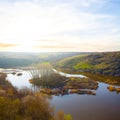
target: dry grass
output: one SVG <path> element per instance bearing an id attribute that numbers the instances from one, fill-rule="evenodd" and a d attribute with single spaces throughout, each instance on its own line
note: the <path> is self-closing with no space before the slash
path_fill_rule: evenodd
<path id="1" fill-rule="evenodd" d="M 113 86 L 111 85 L 107 87 L 109 90 L 110 91 L 115 91 L 117 89 Z"/>

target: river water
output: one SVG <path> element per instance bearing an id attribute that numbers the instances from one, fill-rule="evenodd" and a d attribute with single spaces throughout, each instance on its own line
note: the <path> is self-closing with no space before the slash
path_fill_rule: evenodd
<path id="1" fill-rule="evenodd" d="M 107 88 L 108 84 L 102 83 L 99 82 L 99 87 L 96 91 L 96 95 L 95 96 L 91 95 L 84 95 L 72 94 L 61 96 L 53 96 L 51 100 L 50 101 L 51 105 L 54 106 L 56 112 L 60 110 L 62 110 L 67 114 L 71 114 L 73 118 L 73 120 L 120 120 L 120 94 L 118 94 L 115 92 L 109 92 Z M 9 80 L 12 84 L 18 88 L 26 87 L 31 88 L 32 88 L 32 86 L 29 82 L 29 80 L 31 77 L 30 73 L 26 71 L 19 71 L 19 69 L 15 75 L 14 75 L 9 72 L 10 74 L 7 75 L 7 80 Z M 79 75 L 73 75 L 67 74 L 68 77 L 73 76 L 79 77 L 83 77 L 85 76 Z M 17 76 L 17 73 L 22 73 L 22 75 L 21 76 Z M 60 72 L 60 74 L 64 75 L 66 73 Z"/>

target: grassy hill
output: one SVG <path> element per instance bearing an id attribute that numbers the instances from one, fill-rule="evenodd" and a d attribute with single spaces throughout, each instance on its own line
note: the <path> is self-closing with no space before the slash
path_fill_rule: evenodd
<path id="1" fill-rule="evenodd" d="M 120 52 L 112 52 L 94 53 L 83 53 L 79 52 L 61 53 L 54 53 L 56 52 L 50 53 L 9 53 L 1 52 L 0 55 L 0 68 L 8 68 L 20 66 L 28 66 L 32 64 L 36 64 L 44 62 L 48 62 L 52 63 L 55 68 L 58 68 L 71 71 L 73 74 L 73 72 L 77 72 L 79 73 L 81 72 L 106 75 L 115 76 L 120 76 Z"/>
<path id="2" fill-rule="evenodd" d="M 116 76 L 120 76 L 120 52 L 102 52 L 104 53 L 100 53 L 84 54 L 75 56 L 66 58 L 59 61 L 55 64 L 53 65 L 57 68 L 65 69 L 68 70 L 76 72 L 85 72 L 98 74 L 107 75 Z"/>
<path id="3" fill-rule="evenodd" d="M 40 63 L 45 62 L 55 63 L 55 62 L 65 58 L 67 57 L 74 56 L 79 54 L 83 54 L 84 53 L 72 52 L 56 52 L 40 53 L 30 53 L 14 52 L 0 52 L 0 68 L 9 68 L 13 67 L 11 68 L 16 67 L 27 66 Z"/>

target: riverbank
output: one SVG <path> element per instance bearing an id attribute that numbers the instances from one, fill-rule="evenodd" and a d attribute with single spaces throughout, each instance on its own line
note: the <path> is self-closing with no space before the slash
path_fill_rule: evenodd
<path id="1" fill-rule="evenodd" d="M 116 119 L 120 118 L 119 113 L 120 104 L 119 103 L 120 96 L 118 93 L 117 95 L 115 91 L 110 92 L 107 88 L 109 85 L 110 84 L 105 84 L 100 82 L 98 85 L 100 86 L 95 90 L 96 95 L 83 94 L 79 94 L 73 93 L 62 95 L 64 96 L 58 95 L 52 95 L 52 99 L 51 97 L 50 100 L 49 99 L 51 105 L 54 106 L 55 110 L 55 113 L 62 109 L 65 113 L 69 113 L 73 116 L 74 120 L 78 120 L 82 119 L 86 120 L 90 119 L 95 120 L 101 120 L 101 119 L 102 114 L 106 118 L 110 120 Z M 31 89 L 35 87 L 33 86 L 28 86 L 30 85 L 26 83 L 28 82 L 29 83 L 30 76 L 27 71 L 23 71 L 21 76 L 13 75 L 14 74 L 9 74 L 7 79 L 9 79 L 11 83 L 14 83 L 14 86 L 18 87 L 19 89 L 23 87 L 24 86 L 29 87 L 29 89 Z M 35 92 L 37 96 L 38 96 L 42 93 L 38 92 Z M 26 96 L 27 92 L 25 92 L 24 96 L 25 94 Z M 116 111 L 116 107 L 117 109 L 119 111 Z M 104 120 L 104 117 L 102 117 L 103 120 Z M 22 90 L 24 91 L 25 91 L 27 90 Z M 20 92 L 24 93 L 22 91 Z M 91 114 L 91 116 L 88 115 Z M 74 88 L 73 91 L 74 93 Z M 44 95 L 46 96 L 45 93 Z M 86 90 L 85 88 L 84 90 Z M 93 89 L 92 91 L 94 91 Z M 92 108 L 92 112 L 91 110 Z M 97 77 L 96 78 L 97 80 Z M 88 116 L 90 117 L 87 117 Z"/>
<path id="2" fill-rule="evenodd" d="M 53 108 L 50 104 L 48 100 L 48 97 L 44 95 L 39 92 L 34 92 L 27 88 L 18 89 L 12 86 L 9 81 L 6 80 L 7 74 L 3 73 L 0 73 L 0 120 L 24 120 L 22 119 L 31 120 L 58 120 L 55 118 L 59 118 L 59 113 L 61 112 L 60 110 L 57 114 L 53 114 L 54 112 Z M 67 117 L 70 116 L 68 117 L 72 120 L 72 118 L 70 114 L 65 114 L 62 110 L 62 117 L 66 119 L 64 120 L 68 120 Z M 22 76 L 23 75 L 17 76 L 17 74 L 15 75 L 18 77 Z M 13 75 L 12 72 L 11 74 Z"/>
<path id="3" fill-rule="evenodd" d="M 79 94 L 88 94 L 95 95 L 95 91 L 99 86 L 97 81 L 95 81 L 89 78 L 84 76 L 84 77 L 81 75 L 70 75 L 62 73 L 58 71 L 56 72 L 58 73 L 53 73 L 49 75 L 44 77 L 43 75 L 43 77 L 30 79 L 29 81 L 32 85 L 40 87 L 40 92 L 51 95 L 59 95 L 74 94 L 74 93 Z M 65 77 L 68 76 L 69 76 L 69 77 Z M 75 76 L 73 77 L 70 76 Z M 92 91 L 93 89 L 94 91 Z M 80 77 L 81 76 L 83 77 Z"/>
<path id="4" fill-rule="evenodd" d="M 98 74 L 94 74 L 87 72 L 86 72 L 72 71 L 72 70 L 64 68 L 65 69 L 60 68 L 56 68 L 56 70 L 61 71 L 65 73 L 72 74 L 81 74 L 86 76 L 92 79 L 92 80 L 106 83 L 113 85 L 120 85 L 120 77 L 115 76 L 103 75 Z"/>

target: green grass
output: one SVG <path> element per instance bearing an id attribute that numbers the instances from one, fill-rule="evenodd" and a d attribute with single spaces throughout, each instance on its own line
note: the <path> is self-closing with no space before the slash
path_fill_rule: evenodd
<path id="1" fill-rule="evenodd" d="M 74 66 L 75 71 L 76 70 L 81 69 L 88 69 L 92 68 L 92 65 L 88 63 L 82 62 L 79 63 Z"/>
<path id="2" fill-rule="evenodd" d="M 63 59 L 57 62 L 55 66 L 56 68 L 69 69 L 73 71 L 77 71 L 86 72 L 86 71 L 92 73 L 105 75 L 116 76 L 120 76 L 120 52 L 106 52 L 102 53 L 98 53 L 86 54 L 74 56 Z"/>
<path id="3" fill-rule="evenodd" d="M 70 57 L 68 57 L 59 61 L 57 64 L 59 64 L 57 65 L 61 67 L 69 65 L 74 65 L 74 63 L 75 63 L 86 56 L 90 54 L 81 54 L 83 55 L 78 55 Z"/>
<path id="4" fill-rule="evenodd" d="M 109 66 L 105 63 L 102 63 L 95 65 L 95 68 L 98 69 L 103 69 L 108 67 Z"/>

